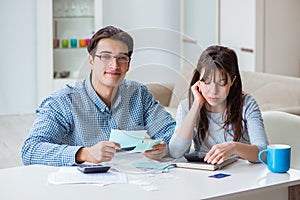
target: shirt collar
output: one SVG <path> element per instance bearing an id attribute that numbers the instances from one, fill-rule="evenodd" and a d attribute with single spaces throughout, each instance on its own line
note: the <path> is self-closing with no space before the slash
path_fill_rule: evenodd
<path id="1" fill-rule="evenodd" d="M 85 87 L 88 95 L 92 101 L 98 108 L 101 112 L 105 112 L 105 111 L 109 112 L 109 108 L 106 105 L 101 99 L 96 92 L 93 87 L 91 81 L 92 72 L 91 71 L 85 81 Z M 124 80 L 120 83 L 118 91 L 116 95 L 115 100 L 112 106 L 112 109 L 116 108 L 120 103 L 121 101 L 121 97 L 120 93 L 121 93 L 120 89 L 124 82 Z"/>
<path id="2" fill-rule="evenodd" d="M 107 111 L 109 110 L 107 106 L 106 105 L 97 94 L 93 87 L 91 81 L 91 77 L 92 73 L 91 71 L 85 81 L 85 87 L 88 95 L 91 100 L 98 108 L 101 112 L 105 112 L 107 109 Z"/>

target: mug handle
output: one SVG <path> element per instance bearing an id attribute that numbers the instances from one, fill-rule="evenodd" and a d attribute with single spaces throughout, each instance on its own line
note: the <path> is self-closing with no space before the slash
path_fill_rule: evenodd
<path id="1" fill-rule="evenodd" d="M 261 150 L 258 155 L 258 159 L 264 164 L 267 165 L 267 164 L 261 157 L 263 153 L 268 153 L 268 151 L 266 148 L 265 150 Z"/>

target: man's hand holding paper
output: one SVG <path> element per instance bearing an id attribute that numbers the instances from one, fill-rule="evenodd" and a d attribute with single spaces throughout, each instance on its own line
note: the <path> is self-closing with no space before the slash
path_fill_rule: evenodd
<path id="1" fill-rule="evenodd" d="M 158 140 L 145 139 L 145 140 L 141 142 L 143 143 L 138 143 L 134 149 L 133 148 L 132 152 L 143 152 L 151 150 L 153 150 L 153 147 L 156 145 L 160 144 L 162 141 L 163 140 Z"/>
<path id="2" fill-rule="evenodd" d="M 84 147 L 80 149 L 79 150 L 76 154 L 76 160 L 78 163 L 85 162 L 97 163 L 106 162 L 111 160 L 115 154 L 117 149 L 120 149 L 120 145 L 117 143 L 109 141 L 103 141 L 99 142 L 93 146 L 89 147 Z"/>
<path id="3" fill-rule="evenodd" d="M 153 146 L 152 149 L 153 150 L 148 150 L 144 152 L 143 151 L 143 155 L 150 159 L 157 160 L 159 161 L 160 160 L 167 154 L 167 148 L 166 144 L 163 141 L 158 144 Z"/>
<path id="4" fill-rule="evenodd" d="M 117 143 L 121 145 L 119 146 L 122 148 L 136 147 L 131 151 L 136 152 L 142 152 L 145 157 L 156 160 L 160 160 L 166 155 L 167 151 L 167 147 L 165 143 L 160 140 L 146 140 L 144 141 L 146 134 L 146 130 L 134 130 L 136 131 L 120 130 L 112 129 L 109 141 L 112 141 Z"/>
<path id="5" fill-rule="evenodd" d="M 115 142 L 119 144 L 121 148 L 126 148 L 135 147 L 138 145 L 136 144 L 142 143 L 146 135 L 147 130 L 135 130 L 131 131 L 125 130 L 112 129 L 111 132 L 109 141 L 111 141 Z"/>

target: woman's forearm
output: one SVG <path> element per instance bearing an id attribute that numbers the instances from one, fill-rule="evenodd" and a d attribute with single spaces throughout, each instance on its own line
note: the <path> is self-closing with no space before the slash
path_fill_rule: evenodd
<path id="1" fill-rule="evenodd" d="M 259 150 L 257 146 L 255 145 L 248 144 L 244 144 L 239 142 L 235 142 L 235 154 L 244 159 L 249 160 L 247 161 L 253 162 L 257 161 L 258 157 Z"/>
<path id="2" fill-rule="evenodd" d="M 179 136 L 184 139 L 193 139 L 194 127 L 196 127 L 197 118 L 198 118 L 200 110 L 201 107 L 195 102 L 194 102 L 191 108 L 185 118 L 181 124 L 177 129 L 175 133 Z"/>

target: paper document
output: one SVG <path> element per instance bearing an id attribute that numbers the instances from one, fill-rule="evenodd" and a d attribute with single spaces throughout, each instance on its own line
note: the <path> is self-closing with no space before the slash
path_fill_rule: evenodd
<path id="1" fill-rule="evenodd" d="M 136 144 L 142 143 L 146 135 L 147 130 L 136 130 L 132 131 L 124 130 L 112 129 L 111 132 L 109 140 L 120 144 L 121 148 L 125 148 L 134 147 L 138 145 Z"/>
<path id="2" fill-rule="evenodd" d="M 165 168 L 173 167 L 172 162 L 172 161 L 165 162 L 161 162 L 153 160 L 147 158 L 143 155 L 139 153 L 134 153 L 131 151 L 127 151 L 125 152 L 120 152 L 116 153 L 116 154 L 110 163 L 111 164 L 113 169 L 117 170 L 120 172 L 127 173 L 131 174 L 131 173 L 135 174 L 144 173 L 155 173 L 164 171 L 168 170 Z"/>
<path id="3" fill-rule="evenodd" d="M 169 163 L 164 163 L 156 161 L 150 160 L 146 160 L 148 161 L 142 161 L 134 162 L 133 165 L 137 168 L 144 169 L 161 170 L 172 168 L 174 168 L 172 167 L 174 166 Z"/>
<path id="4" fill-rule="evenodd" d="M 116 183 L 127 183 L 127 179 L 126 175 L 122 173 L 114 172 L 99 173 L 85 174 L 81 172 L 76 168 L 78 167 L 62 167 L 58 172 L 50 173 L 48 176 L 48 182 L 54 184 L 66 184 L 85 183 L 102 184 L 104 185 Z"/>
<path id="5" fill-rule="evenodd" d="M 142 142 L 137 144 L 136 147 L 131 151 L 134 152 L 144 152 L 148 150 L 151 150 L 153 146 L 161 143 L 163 141 L 161 140 L 151 140 L 147 141 L 142 141 Z"/>

